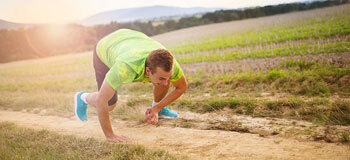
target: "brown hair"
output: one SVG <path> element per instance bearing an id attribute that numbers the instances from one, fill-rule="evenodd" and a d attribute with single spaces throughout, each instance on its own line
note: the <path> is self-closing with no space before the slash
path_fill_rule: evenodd
<path id="1" fill-rule="evenodd" d="M 170 72 L 173 66 L 173 59 L 174 59 L 172 55 L 168 50 L 164 49 L 156 49 L 158 50 L 153 50 L 148 56 L 146 60 L 146 67 L 149 67 L 151 71 L 152 75 L 153 74 L 156 72 L 156 68 L 159 67 L 163 69 L 164 71 L 169 72 Z"/>

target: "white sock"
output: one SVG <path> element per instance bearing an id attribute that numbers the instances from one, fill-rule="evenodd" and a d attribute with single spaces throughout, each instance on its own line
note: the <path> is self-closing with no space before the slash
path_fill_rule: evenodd
<path id="1" fill-rule="evenodd" d="M 91 93 L 84 93 L 81 95 L 81 99 L 87 104 L 88 104 L 86 100 L 86 96 Z"/>
<path id="2" fill-rule="evenodd" d="M 160 102 L 157 102 L 153 101 L 152 106 L 153 107 L 159 103 Z"/>

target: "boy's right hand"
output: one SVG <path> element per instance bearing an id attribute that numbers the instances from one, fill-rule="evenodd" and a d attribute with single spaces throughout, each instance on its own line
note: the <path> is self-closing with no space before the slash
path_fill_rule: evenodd
<path id="1" fill-rule="evenodd" d="M 124 136 L 112 135 L 113 136 L 106 137 L 108 141 L 119 143 L 124 142 L 130 141 L 130 139 Z"/>
<path id="2" fill-rule="evenodd" d="M 156 125 L 158 122 L 158 113 L 154 112 L 153 109 L 155 108 L 148 108 L 145 113 L 145 117 L 144 122 L 147 122 L 153 125 Z"/>

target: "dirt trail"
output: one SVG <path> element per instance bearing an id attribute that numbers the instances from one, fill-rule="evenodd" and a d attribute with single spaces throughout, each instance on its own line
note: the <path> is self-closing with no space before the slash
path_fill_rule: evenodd
<path id="1" fill-rule="evenodd" d="M 130 128 L 126 121 L 114 120 L 112 123 L 115 131 L 120 134 L 129 136 L 133 141 L 132 143 L 139 144 L 149 148 L 167 149 L 170 153 L 181 156 L 188 156 L 189 159 L 350 159 L 350 146 L 339 144 L 319 142 L 302 142 L 290 139 L 285 139 L 278 137 L 272 137 L 264 138 L 254 134 L 232 132 L 211 130 L 201 130 L 180 128 L 162 127 L 157 127 L 145 124 L 138 125 Z M 76 135 L 83 137 L 93 137 L 104 141 L 104 136 L 100 128 L 97 117 L 90 117 L 88 122 L 84 123 L 77 120 L 74 117 L 70 118 L 66 118 L 55 116 L 44 116 L 30 113 L 7 111 L 0 111 L 0 121 L 6 121 L 13 122 L 21 126 L 38 129 L 46 129 L 55 131 L 62 134 Z"/>

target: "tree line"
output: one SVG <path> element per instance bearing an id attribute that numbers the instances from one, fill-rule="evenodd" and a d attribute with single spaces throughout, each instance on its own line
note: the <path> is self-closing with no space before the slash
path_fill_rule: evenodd
<path id="1" fill-rule="evenodd" d="M 159 25 L 153 25 L 152 21 L 143 22 L 139 21 L 124 23 L 119 23 L 114 21 L 108 24 L 89 27 L 76 24 L 64 25 L 39 25 L 29 28 L 24 28 L 12 30 L 8 30 L 4 29 L 0 30 L 0 63 L 18 60 L 42 57 L 46 57 L 55 55 L 85 51 L 92 49 L 99 39 L 116 30 L 122 28 L 127 28 L 140 31 L 150 36 L 171 31 L 189 27 L 213 23 L 215 23 L 259 17 L 304 10 L 326 7 L 348 3 L 348 0 L 316 1 L 308 3 L 295 3 L 283 4 L 260 7 L 242 9 L 224 10 L 220 10 L 204 14 L 201 16 L 195 16 L 183 17 L 177 20 L 171 19 L 164 21 L 164 23 Z"/>

